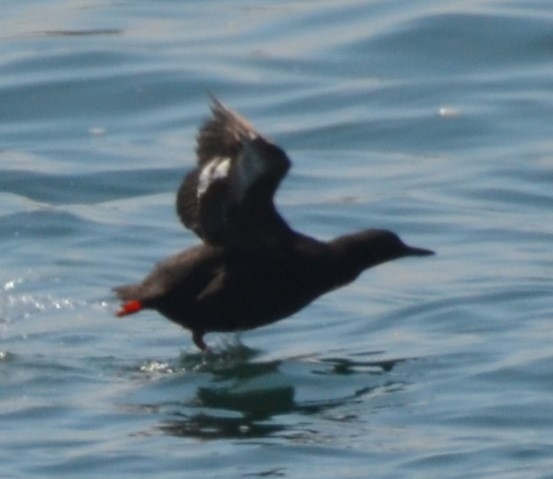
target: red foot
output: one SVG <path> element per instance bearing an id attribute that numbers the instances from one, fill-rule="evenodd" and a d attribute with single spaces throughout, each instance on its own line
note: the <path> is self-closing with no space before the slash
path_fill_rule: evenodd
<path id="1" fill-rule="evenodd" d="M 120 317 L 139 312 L 143 307 L 141 302 L 137 300 L 130 300 L 123 304 L 120 310 L 116 313 L 118 317 Z"/>

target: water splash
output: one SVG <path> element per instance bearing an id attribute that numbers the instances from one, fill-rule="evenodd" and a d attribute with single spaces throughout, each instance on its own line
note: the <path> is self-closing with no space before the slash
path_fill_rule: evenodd
<path id="1" fill-rule="evenodd" d="M 156 360 L 150 360 L 140 366 L 139 371 L 153 377 L 162 376 L 167 374 L 171 374 L 175 372 L 175 369 L 170 363 Z"/>
<path id="2" fill-rule="evenodd" d="M 2 286 L 0 290 L 0 327 L 25 319 L 29 318 L 46 311 L 59 310 L 72 310 L 84 307 L 97 307 L 103 309 L 110 307 L 106 301 L 101 301 L 96 304 L 91 304 L 87 301 L 68 297 L 60 297 L 50 293 L 45 293 L 30 291 L 34 282 L 39 282 L 43 287 L 43 279 L 29 278 L 17 278 L 6 281 Z"/>

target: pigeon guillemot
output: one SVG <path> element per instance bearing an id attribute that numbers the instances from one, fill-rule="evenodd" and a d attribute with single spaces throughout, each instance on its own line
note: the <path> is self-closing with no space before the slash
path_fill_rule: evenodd
<path id="1" fill-rule="evenodd" d="M 145 309 L 156 310 L 172 321 L 192 331 L 194 343 L 202 350 L 207 350 L 203 337 L 205 333 L 248 330 L 272 323 L 295 313 L 323 294 L 352 282 L 366 269 L 404 256 L 424 256 L 434 254 L 430 250 L 408 246 L 394 233 L 386 230 L 369 230 L 342 236 L 328 242 L 323 242 L 294 231 L 278 213 L 273 202 L 275 192 L 291 164 L 284 151 L 258 133 L 247 121 L 214 98 L 211 107 L 213 116 L 202 126 L 197 137 L 197 167 L 186 175 L 178 191 L 176 205 L 178 214 L 185 227 L 196 233 L 203 242 L 160 263 L 141 283 L 117 287 L 114 291 L 123 303 L 117 316 L 124 316 Z"/>

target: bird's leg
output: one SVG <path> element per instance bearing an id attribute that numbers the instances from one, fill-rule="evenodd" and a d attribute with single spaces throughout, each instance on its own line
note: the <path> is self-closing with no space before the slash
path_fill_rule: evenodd
<path id="1" fill-rule="evenodd" d="M 195 330 L 194 329 L 192 338 L 194 343 L 198 348 L 204 352 L 208 352 L 208 348 L 207 346 L 203 339 L 204 332 L 200 330 Z"/>

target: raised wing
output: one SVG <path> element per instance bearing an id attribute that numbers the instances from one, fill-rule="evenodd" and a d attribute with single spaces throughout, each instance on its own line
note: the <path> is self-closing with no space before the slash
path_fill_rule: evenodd
<path id="1" fill-rule="evenodd" d="M 274 207 L 273 199 L 275 191 L 291 165 L 290 161 L 283 150 L 263 137 L 242 117 L 214 98 L 211 107 L 213 117 L 204 123 L 197 136 L 197 167 L 186 175 L 177 193 L 177 212 L 184 225 L 196 233 L 201 239 L 210 244 L 226 246 L 263 241 L 272 241 L 290 233 L 290 229 Z"/>

